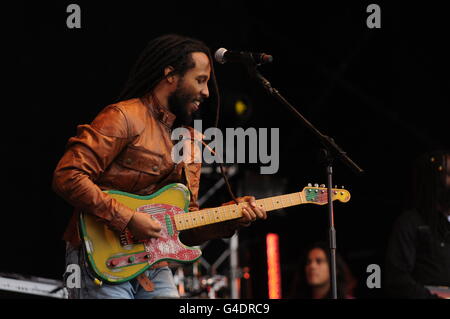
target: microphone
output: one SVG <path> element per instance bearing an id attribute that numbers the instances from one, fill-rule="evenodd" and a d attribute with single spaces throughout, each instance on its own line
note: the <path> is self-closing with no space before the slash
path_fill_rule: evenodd
<path id="1" fill-rule="evenodd" d="M 229 62 L 241 62 L 245 63 L 251 61 L 252 61 L 258 65 L 269 63 L 273 61 L 273 56 L 263 53 L 240 52 L 230 51 L 224 48 L 221 48 L 216 51 L 214 56 L 216 61 L 222 64 Z"/>

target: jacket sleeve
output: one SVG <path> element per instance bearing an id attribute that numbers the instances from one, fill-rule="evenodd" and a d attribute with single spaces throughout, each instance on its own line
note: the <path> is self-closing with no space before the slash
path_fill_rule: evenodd
<path id="1" fill-rule="evenodd" d="M 95 183 L 109 165 L 128 143 L 130 132 L 126 117 L 122 111 L 116 106 L 108 106 L 98 115 L 90 125 L 78 125 L 77 130 L 77 135 L 69 139 L 66 149 L 54 172 L 52 186 L 54 191 L 72 205 L 82 211 L 96 216 L 112 229 L 120 232 L 123 231 L 134 214 L 133 210 L 120 203 L 101 190 Z"/>
<path id="2" fill-rule="evenodd" d="M 389 242 L 386 257 L 386 278 L 387 292 L 391 297 L 400 298 L 438 298 L 433 294 L 420 283 L 415 280 L 412 274 L 414 269 L 416 257 L 416 247 L 417 233 L 414 221 L 407 215 L 403 214 L 396 222 L 393 228 Z"/>

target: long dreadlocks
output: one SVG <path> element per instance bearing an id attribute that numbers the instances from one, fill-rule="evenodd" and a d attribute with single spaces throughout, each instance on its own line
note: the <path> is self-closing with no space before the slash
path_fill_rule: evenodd
<path id="1" fill-rule="evenodd" d="M 413 183 L 413 204 L 431 230 L 439 236 L 445 236 L 447 223 L 443 215 L 444 210 L 450 209 L 450 192 L 445 182 L 446 175 L 448 174 L 447 159 L 450 155 L 450 151 L 434 151 L 421 156 L 416 161 L 414 166 Z"/>
<path id="2" fill-rule="evenodd" d="M 220 113 L 220 96 L 213 66 L 213 61 L 211 53 L 206 44 L 199 40 L 188 37 L 175 34 L 168 34 L 156 38 L 150 41 L 138 59 L 131 71 L 123 89 L 117 99 L 117 102 L 134 98 L 140 98 L 151 92 L 160 81 L 164 79 L 164 71 L 166 67 L 171 66 L 174 70 L 166 77 L 176 74 L 183 76 L 191 68 L 196 67 L 192 58 L 191 53 L 196 52 L 201 52 L 206 54 L 209 59 L 211 67 L 211 75 L 208 84 L 208 89 L 210 93 L 211 104 L 215 104 L 216 112 L 215 122 L 214 126 L 217 127 Z M 219 163 L 220 170 L 224 179 L 229 193 L 233 200 L 237 202 L 236 198 L 232 191 L 227 178 L 224 172 L 223 165 Z"/>

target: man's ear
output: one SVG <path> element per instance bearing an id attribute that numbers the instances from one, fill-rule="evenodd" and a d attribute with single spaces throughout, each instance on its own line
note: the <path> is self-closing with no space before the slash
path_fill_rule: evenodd
<path id="1" fill-rule="evenodd" d="M 174 68 L 171 66 L 166 66 L 164 70 L 164 76 L 166 80 L 170 83 L 174 83 L 175 79 Z"/>

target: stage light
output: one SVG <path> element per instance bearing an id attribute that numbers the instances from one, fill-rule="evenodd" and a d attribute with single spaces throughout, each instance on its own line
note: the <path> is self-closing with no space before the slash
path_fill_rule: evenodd
<path id="1" fill-rule="evenodd" d="M 237 115 L 239 116 L 243 115 L 247 111 L 248 107 L 246 103 L 240 99 L 238 99 L 235 103 L 234 108 Z"/>
<path id="2" fill-rule="evenodd" d="M 244 267 L 243 270 L 243 278 L 247 280 L 250 279 L 250 271 L 249 267 Z"/>
<path id="3" fill-rule="evenodd" d="M 281 291 L 281 277 L 279 257 L 279 238 L 278 234 L 270 233 L 266 236 L 267 257 L 268 275 L 268 287 L 269 299 L 281 299 L 282 296 Z"/>

